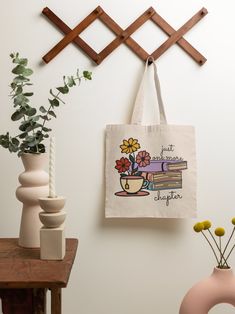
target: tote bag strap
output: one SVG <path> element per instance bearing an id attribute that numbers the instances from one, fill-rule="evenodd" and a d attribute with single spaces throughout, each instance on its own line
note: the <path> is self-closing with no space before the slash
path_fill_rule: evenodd
<path id="1" fill-rule="evenodd" d="M 163 103 L 161 93 L 160 83 L 157 72 L 157 67 L 154 61 L 153 57 L 149 57 L 146 61 L 144 73 L 140 85 L 136 98 L 133 111 L 131 120 L 131 124 L 141 124 L 143 119 L 143 115 L 144 101 L 146 90 L 146 85 L 148 68 L 149 68 L 148 62 L 151 61 L 153 65 L 154 69 L 154 79 L 155 87 L 157 95 L 158 105 L 160 117 L 160 124 L 167 124 L 167 122 Z"/>

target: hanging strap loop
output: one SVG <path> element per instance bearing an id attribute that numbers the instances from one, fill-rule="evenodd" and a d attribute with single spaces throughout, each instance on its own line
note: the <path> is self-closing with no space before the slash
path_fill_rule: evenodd
<path id="1" fill-rule="evenodd" d="M 144 100 L 146 91 L 146 84 L 148 68 L 152 65 L 149 66 L 149 63 L 153 64 L 154 72 L 154 80 L 157 97 L 158 102 L 158 106 L 160 117 L 160 124 L 167 124 L 166 116 L 165 114 L 164 105 L 162 99 L 160 83 L 157 72 L 157 67 L 155 63 L 153 56 L 149 56 L 146 61 L 145 68 L 144 72 L 136 98 L 133 111 L 131 120 L 131 124 L 141 124 L 143 119 Z"/>

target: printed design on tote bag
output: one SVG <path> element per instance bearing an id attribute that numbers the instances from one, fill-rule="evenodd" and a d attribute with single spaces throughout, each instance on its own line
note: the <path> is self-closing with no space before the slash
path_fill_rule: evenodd
<path id="1" fill-rule="evenodd" d="M 138 139 L 129 138 L 128 141 L 124 139 L 122 144 L 120 145 L 121 153 L 128 155 L 128 157 L 122 157 L 116 161 L 115 169 L 120 173 L 120 184 L 123 190 L 114 194 L 118 196 L 146 196 L 150 194 L 149 191 L 158 191 L 158 196 L 153 199 L 158 200 L 166 200 L 164 195 L 162 196 L 160 190 L 167 190 L 182 189 L 182 171 L 188 168 L 187 162 L 182 157 L 174 156 L 163 156 L 167 152 L 174 153 L 174 145 L 171 144 L 166 147 L 162 146 L 160 155 L 152 158 L 146 150 L 137 151 L 141 149 Z M 171 199 L 175 199 L 175 192 L 171 191 Z M 143 189 L 148 190 L 143 192 Z M 181 196 L 176 198 L 182 198 Z M 169 204 L 169 199 L 167 203 Z"/>
<path id="2" fill-rule="evenodd" d="M 142 171 L 139 171 L 139 167 L 143 168 L 150 164 L 151 157 L 148 152 L 144 150 L 137 153 L 137 151 L 141 148 L 139 142 L 138 144 L 138 139 L 129 138 L 128 141 L 124 139 L 122 144 L 120 145 L 121 153 L 128 155 L 128 158 L 123 156 L 120 160 L 116 160 L 116 164 L 115 169 L 117 169 L 120 174 L 120 184 L 123 190 L 123 191 L 118 192 L 114 195 L 127 197 L 130 196 L 145 196 L 149 195 L 149 192 L 141 190 L 147 187 L 149 183 L 142 175 Z"/>

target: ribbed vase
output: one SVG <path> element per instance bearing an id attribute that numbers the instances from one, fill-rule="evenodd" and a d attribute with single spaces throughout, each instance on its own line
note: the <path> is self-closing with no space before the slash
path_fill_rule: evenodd
<path id="1" fill-rule="evenodd" d="M 214 268 L 213 274 L 207 278 L 201 281 L 196 284 L 188 291 L 183 300 L 180 309 L 179 314 L 207 314 L 215 305 L 223 303 L 228 303 L 235 307 L 235 278 L 232 269 L 224 269 Z"/>
<path id="2" fill-rule="evenodd" d="M 39 213 L 41 210 L 38 199 L 41 197 L 47 197 L 49 188 L 48 189 L 49 178 L 48 173 L 44 169 L 47 162 L 47 154 L 34 154 L 26 153 L 21 156 L 25 171 L 19 175 L 19 181 L 21 185 L 17 188 L 16 192 L 16 196 L 19 201 L 23 203 L 19 237 L 19 245 L 23 247 L 30 248 L 35 248 L 40 247 L 40 229 L 42 225 L 39 218 Z"/>

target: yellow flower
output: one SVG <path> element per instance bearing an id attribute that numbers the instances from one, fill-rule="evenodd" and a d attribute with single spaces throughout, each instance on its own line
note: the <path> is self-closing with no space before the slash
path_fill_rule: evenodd
<path id="1" fill-rule="evenodd" d="M 193 228 L 195 232 L 201 232 L 204 228 L 204 224 L 200 222 L 199 222 L 195 224 Z"/>
<path id="2" fill-rule="evenodd" d="M 139 144 L 137 139 L 130 138 L 127 140 L 123 140 L 123 144 L 121 146 L 120 144 L 121 152 L 122 153 L 130 154 L 136 151 L 140 148 L 140 144 Z"/>
<path id="3" fill-rule="evenodd" d="M 225 233 L 225 229 L 221 227 L 219 227 L 215 229 L 215 235 L 219 236 L 220 237 L 224 235 Z"/>
<path id="4" fill-rule="evenodd" d="M 235 217 L 233 217 L 231 221 L 234 226 L 235 224 Z"/>
<path id="5" fill-rule="evenodd" d="M 204 226 L 204 228 L 202 229 L 206 230 L 210 228 L 211 226 L 211 222 L 208 220 L 202 222 Z"/>

